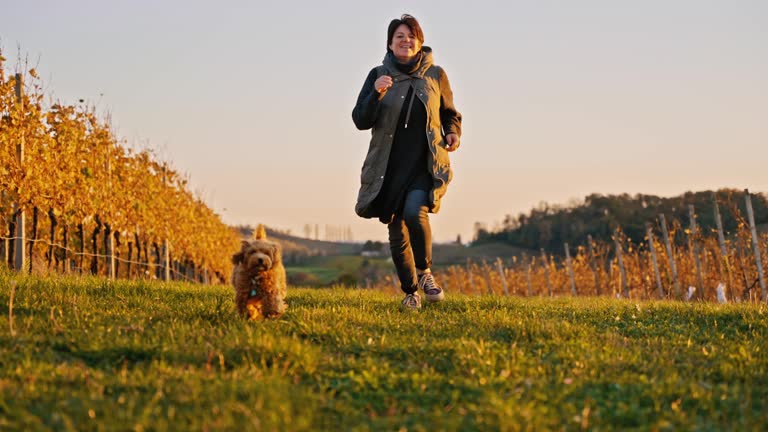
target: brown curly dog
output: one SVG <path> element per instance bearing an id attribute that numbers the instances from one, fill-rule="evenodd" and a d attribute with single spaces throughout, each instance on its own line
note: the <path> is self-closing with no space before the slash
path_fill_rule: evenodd
<path id="1" fill-rule="evenodd" d="M 232 278 L 235 294 L 235 302 L 238 314 L 251 320 L 259 320 L 263 318 L 276 318 L 283 314 L 288 307 L 284 301 L 287 291 L 285 269 L 282 263 L 280 245 L 266 239 L 265 229 L 260 225 L 256 232 L 252 241 L 242 241 L 242 249 L 232 256 L 234 266 Z"/>

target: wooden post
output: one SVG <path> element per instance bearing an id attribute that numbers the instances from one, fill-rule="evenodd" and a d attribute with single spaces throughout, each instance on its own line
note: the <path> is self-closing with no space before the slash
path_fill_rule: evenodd
<path id="1" fill-rule="evenodd" d="M 77 225 L 78 231 L 78 235 L 80 242 L 80 248 L 78 264 L 79 274 L 83 273 L 85 254 L 85 248 L 84 225 L 82 222 Z"/>
<path id="2" fill-rule="evenodd" d="M 505 274 L 503 264 L 501 258 L 497 258 L 496 260 L 497 270 L 498 270 L 503 289 L 505 295 L 508 296 L 510 295 L 508 285 Z"/>
<path id="3" fill-rule="evenodd" d="M 675 258 L 668 232 L 665 218 L 664 214 L 659 214 L 659 218 L 663 236 L 664 240 L 665 247 L 668 257 L 670 264 L 670 269 L 673 283 L 675 299 L 681 299 L 681 294 L 677 271 Z"/>
<path id="4" fill-rule="evenodd" d="M 143 262 L 141 259 L 139 260 L 142 264 L 142 272 L 144 277 L 149 277 L 151 268 L 149 254 L 149 239 L 143 243 L 144 255 Z"/>
<path id="5" fill-rule="evenodd" d="M 95 215 L 93 220 L 97 223 L 92 235 L 92 251 L 91 270 L 91 274 L 98 275 L 98 271 L 99 267 L 98 262 L 98 235 L 101 231 L 103 225 L 100 219 L 99 215 Z"/>
<path id="6" fill-rule="evenodd" d="M 4 238 L 3 241 L 3 259 L 2 264 L 6 267 L 9 263 L 9 255 L 10 239 L 8 238 Z"/>
<path id="7" fill-rule="evenodd" d="M 650 223 L 646 222 L 645 224 L 649 249 L 652 261 L 653 268 L 657 286 L 659 300 L 664 298 L 664 292 L 659 270 L 656 252 L 655 249 L 654 238 Z"/>
<path id="8" fill-rule="evenodd" d="M 545 279 L 547 287 L 549 297 L 553 296 L 552 288 L 549 276 L 549 262 L 545 251 L 542 247 L 540 250 L 545 274 Z"/>
<path id="9" fill-rule="evenodd" d="M 105 228 L 104 233 L 104 244 L 106 267 L 107 277 L 110 279 L 115 279 L 115 267 L 114 244 L 114 238 L 112 230 L 110 224 L 106 223 L 104 225 Z"/>
<path id="10" fill-rule="evenodd" d="M 9 249 L 9 259 L 7 262 L 10 268 L 15 268 L 15 257 L 16 259 L 15 251 L 15 247 L 16 243 L 15 239 L 16 227 L 16 214 L 14 209 L 14 213 L 12 213 L 8 228 L 10 239 L 8 243 Z"/>
<path id="11" fill-rule="evenodd" d="M 121 246 L 121 240 L 122 236 L 120 231 L 115 231 L 113 234 L 113 248 L 112 248 L 114 259 L 114 277 L 118 280 L 120 277 L 120 260 L 121 252 L 120 254 Z"/>
<path id="12" fill-rule="evenodd" d="M 169 243 L 166 238 L 163 242 L 163 281 L 170 281 L 170 271 L 169 252 L 170 254 L 169 247 Z"/>
<path id="13" fill-rule="evenodd" d="M 137 252 L 136 257 L 136 272 L 137 278 L 141 278 L 143 273 L 145 269 L 142 260 L 142 243 L 140 238 L 139 229 L 137 226 L 134 232 L 134 239 Z"/>
<path id="14" fill-rule="evenodd" d="M 159 280 L 163 278 L 162 271 L 162 266 L 161 249 L 157 242 L 153 240 L 152 245 L 154 260 L 154 275 L 155 279 Z"/>
<path id="15" fill-rule="evenodd" d="M 764 302 L 768 301 L 768 291 L 766 290 L 766 286 L 760 252 L 759 239 L 756 231 L 756 227 L 752 205 L 749 191 L 745 188 L 746 204 L 752 240 L 752 245 L 758 272 L 758 278 L 761 290 L 762 300 Z"/>
<path id="16" fill-rule="evenodd" d="M 525 262 L 526 268 L 527 293 L 527 296 L 530 297 L 532 296 L 532 291 L 531 270 L 531 265 L 533 260 L 535 260 L 535 257 L 532 257 L 531 260 L 528 260 L 527 254 L 523 254 L 523 258 Z"/>
<path id="17" fill-rule="evenodd" d="M 63 258 L 62 262 L 64 267 L 64 273 L 67 275 L 70 271 L 71 262 L 69 256 L 70 256 L 69 252 L 68 243 L 68 225 L 64 224 L 62 232 L 63 250 L 62 252 Z"/>
<path id="18" fill-rule="evenodd" d="M 129 240 L 127 245 L 128 249 L 128 253 L 126 265 L 127 269 L 126 270 L 126 278 L 130 280 L 131 278 L 132 280 L 131 274 L 131 270 L 133 255 L 133 242 Z"/>
<path id="19" fill-rule="evenodd" d="M 597 265 L 593 245 L 592 246 L 593 240 L 590 234 L 587 238 L 587 243 L 590 267 L 593 273 L 595 283 L 596 295 L 600 296 L 601 292 L 600 285 L 600 280 L 599 273 L 597 269 Z"/>
<path id="20" fill-rule="evenodd" d="M 471 267 L 471 262 L 469 258 L 468 257 L 466 262 L 467 262 L 466 266 L 468 275 L 468 279 L 474 295 L 479 295 L 476 285 L 475 285 Z"/>
<path id="21" fill-rule="evenodd" d="M 575 278 L 570 255 L 568 242 L 567 241 L 564 245 L 568 270 L 571 284 L 571 290 L 573 296 L 577 296 L 577 291 L 575 282 Z"/>
<path id="22" fill-rule="evenodd" d="M 697 297 L 701 300 L 705 299 L 706 289 L 703 283 L 701 262 L 700 259 L 700 252 L 698 243 L 696 239 L 697 227 L 694 206 L 692 204 L 688 206 L 690 222 L 690 231 L 689 242 L 694 259 L 696 270 L 697 282 L 698 286 L 697 289 Z"/>
<path id="23" fill-rule="evenodd" d="M 721 216 L 717 199 L 716 193 L 713 193 L 714 214 L 718 233 L 718 241 L 720 249 L 722 263 L 725 270 L 728 286 L 727 291 L 731 293 L 731 300 L 735 299 L 733 283 L 733 278 L 727 250 Z"/>
<path id="24" fill-rule="evenodd" d="M 3 239 L 2 248 L 3 254 L 2 259 L 3 257 L 2 265 L 6 267 L 9 263 L 9 249 L 10 239 L 2 235 Z M 4 190 L 0 192 L 0 203 L 4 203 L 6 200 L 6 193 Z M 12 232 L 8 234 L 10 237 L 14 237 Z"/>
<path id="25" fill-rule="evenodd" d="M 28 273 L 32 274 L 33 269 L 33 252 L 34 246 L 38 238 L 38 230 L 39 212 L 39 208 L 34 205 L 33 210 L 32 236 L 29 246 L 28 251 L 28 261 L 27 263 Z"/>
<path id="26" fill-rule="evenodd" d="M 49 246 L 47 256 L 47 268 L 50 270 L 52 264 L 54 259 L 55 251 L 54 245 L 55 243 L 55 232 L 57 224 L 57 219 L 54 212 L 53 208 L 50 208 L 48 214 L 49 219 L 50 223 L 50 227 Z M 58 265 L 58 257 L 56 257 L 56 262 Z"/>
<path id="27" fill-rule="evenodd" d="M 642 288 L 642 296 L 639 298 L 646 300 L 650 299 L 649 290 L 650 278 L 645 277 L 644 267 L 644 263 L 641 257 L 639 247 L 635 254 L 628 257 L 631 261 L 636 263 L 637 272 L 639 281 Z"/>
<path id="28" fill-rule="evenodd" d="M 5 266 L 9 265 L 9 256 L 10 238 L 3 238 L 3 258 L 2 265 Z M 5 202 L 6 198 L 6 192 L 2 191 L 0 194 L 0 203 Z M 13 232 L 10 232 L 8 236 L 13 237 Z"/>
<path id="29" fill-rule="evenodd" d="M 517 264 L 519 260 L 517 256 L 513 256 L 510 263 L 510 279 L 507 281 L 510 286 L 510 293 L 513 297 L 517 295 L 517 290 L 519 283 L 517 276 L 516 278 L 517 272 L 517 268 L 518 268 Z"/>
<path id="30" fill-rule="evenodd" d="M 14 268 L 21 273 L 27 268 L 25 249 L 25 214 L 19 203 L 14 203 L 15 227 L 15 264 Z M 19 110 L 23 113 L 22 84 L 22 75 L 16 72 L 15 79 L 15 90 L 17 102 Z M 23 132 L 17 145 L 17 159 L 20 167 L 23 167 L 25 156 L 25 140 Z"/>
<path id="31" fill-rule="evenodd" d="M 626 272 L 624 265 L 622 252 L 622 248 L 619 241 L 619 233 L 618 229 L 614 239 L 618 264 L 620 272 L 623 297 L 629 299 L 629 291 Z"/>
<path id="32" fill-rule="evenodd" d="M 492 283 L 491 276 L 492 271 L 490 267 L 487 263 L 485 259 L 483 259 L 483 272 L 487 287 L 487 292 L 489 295 L 493 295 L 494 291 L 492 287 Z"/>

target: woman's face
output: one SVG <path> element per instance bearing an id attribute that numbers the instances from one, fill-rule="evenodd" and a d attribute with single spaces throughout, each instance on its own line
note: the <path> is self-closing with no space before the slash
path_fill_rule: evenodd
<path id="1" fill-rule="evenodd" d="M 389 47 L 399 61 L 404 62 L 410 61 L 411 59 L 417 55 L 421 48 L 419 41 L 414 36 L 408 25 L 402 24 L 395 30 L 391 43 Z"/>

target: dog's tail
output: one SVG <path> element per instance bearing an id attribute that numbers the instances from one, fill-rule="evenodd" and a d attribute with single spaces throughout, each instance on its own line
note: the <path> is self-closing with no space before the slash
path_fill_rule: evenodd
<path id="1" fill-rule="evenodd" d="M 253 235 L 254 239 L 258 240 L 262 240 L 267 238 L 266 232 L 265 228 L 263 224 L 259 224 L 255 230 L 254 231 Z"/>

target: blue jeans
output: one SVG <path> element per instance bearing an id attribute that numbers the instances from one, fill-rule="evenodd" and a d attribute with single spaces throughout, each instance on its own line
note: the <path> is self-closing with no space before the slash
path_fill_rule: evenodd
<path id="1" fill-rule="evenodd" d="M 412 190 L 407 193 L 404 204 L 402 214 L 396 214 L 392 222 L 388 225 L 390 249 L 403 292 L 410 294 L 417 291 L 417 269 L 422 270 L 430 269 L 432 262 L 432 249 L 431 230 L 428 214 L 428 192 L 421 190 Z"/>

